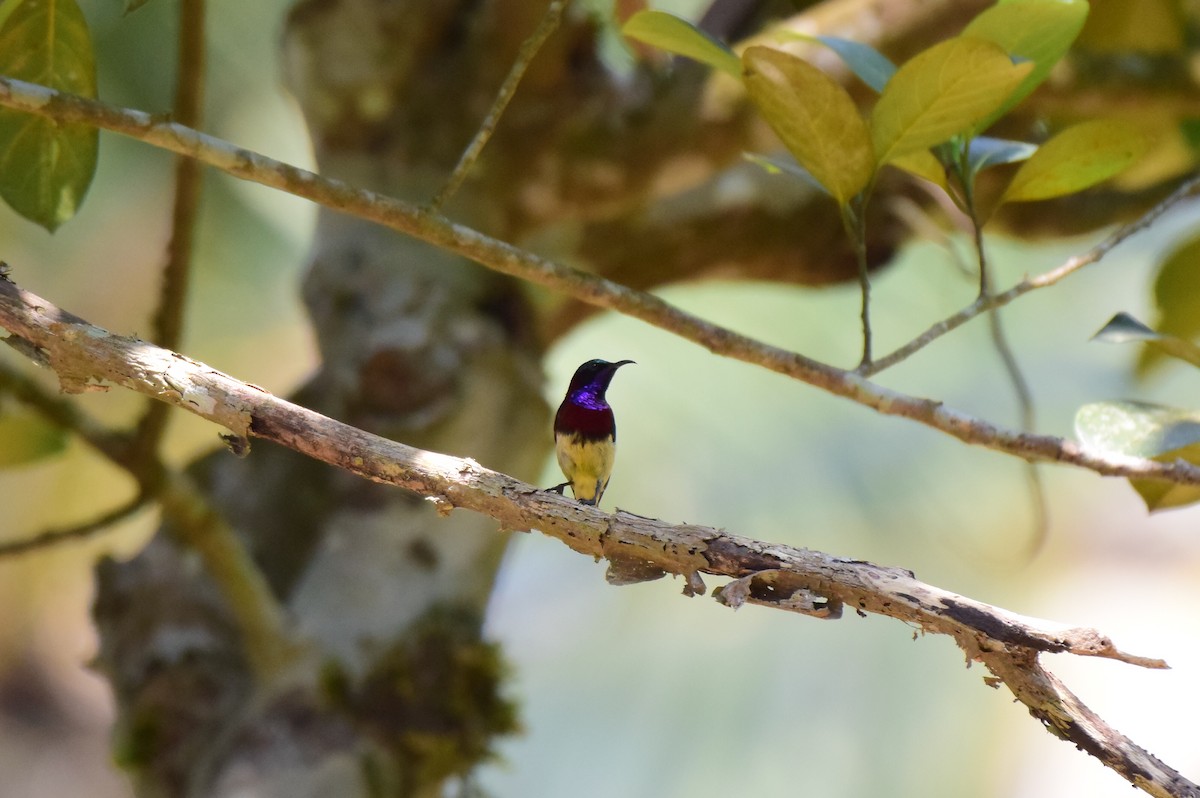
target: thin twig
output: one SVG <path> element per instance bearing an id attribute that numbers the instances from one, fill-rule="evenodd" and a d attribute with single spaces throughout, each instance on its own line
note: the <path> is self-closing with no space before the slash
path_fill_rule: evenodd
<path id="1" fill-rule="evenodd" d="M 490 269 L 556 290 L 590 304 L 620 312 L 691 341 L 715 353 L 772 370 L 889 415 L 908 418 L 962 440 L 1025 459 L 1068 463 L 1108 476 L 1134 477 L 1186 484 L 1200 484 L 1200 469 L 1183 461 L 1160 463 L 1136 457 L 1103 456 L 1085 451 L 1074 442 L 1053 436 L 1024 434 L 946 407 L 942 402 L 899 393 L 866 380 L 863 376 L 748 337 L 686 312 L 649 293 L 634 290 L 591 273 L 553 262 L 413 205 L 313 173 L 136 110 L 118 108 L 37 85 L 0 76 L 0 105 L 63 121 L 86 123 L 127 135 L 168 150 L 193 157 L 232 175 L 306 198 L 329 208 L 377 223 L 482 264 Z M 978 309 L 941 322 L 950 330 L 987 308 L 1003 306 L 1025 292 L 1051 284 L 1103 256 L 1113 246 L 1149 224 L 1169 208 L 1200 187 L 1197 176 L 1137 223 L 1124 227 L 1105 244 L 1037 278 L 1028 279 L 1005 292 L 976 302 Z M 158 383 L 164 394 L 176 393 L 168 383 Z M 877 373 L 883 361 L 876 361 L 865 373 Z"/>
<path id="2" fill-rule="evenodd" d="M 178 350 L 181 342 L 194 248 L 194 241 L 202 183 L 202 171 L 196 159 L 179 156 L 176 161 L 172 230 L 167 260 L 163 273 L 159 303 L 153 319 L 153 341 L 168 349 Z M 179 43 L 177 83 L 172 115 L 176 122 L 197 129 L 201 123 L 205 91 L 205 0 L 182 0 L 179 12 Z M 156 452 L 169 418 L 169 408 L 159 402 L 150 402 L 137 425 L 137 458 L 148 458 Z"/>
<path id="3" fill-rule="evenodd" d="M 560 24 L 568 0 L 551 0 L 537 28 L 523 43 L 511 68 L 486 116 L 446 182 L 429 203 L 429 208 L 437 213 L 459 188 L 491 137 L 501 117 L 515 93 L 522 78 L 539 50 Z"/>
<path id="4" fill-rule="evenodd" d="M 669 573 L 684 577 L 688 596 L 706 591 L 701 573 L 733 578 L 720 595 L 730 607 L 747 602 L 829 618 L 839 617 L 842 606 L 892 617 L 929 632 L 950 635 L 971 660 L 979 660 L 1060 737 L 1088 752 L 1141 789 L 1158 796 L 1197 796 L 1200 788 L 1104 723 L 1039 665 L 1038 654 L 1059 652 L 1112 659 L 1148 668 L 1166 668 L 1162 660 L 1127 654 L 1094 628 L 1066 626 L 1026 617 L 920 582 L 910 571 L 744 538 L 711 527 L 669 524 L 618 510 L 613 516 L 484 468 L 472 460 L 421 450 L 366 432 L 288 402 L 175 353 L 104 331 L 0 280 L 0 323 L 44 348 L 67 386 L 76 384 L 84 367 L 94 379 L 117 383 L 174 404 L 221 424 L 236 423 L 235 432 L 267 439 L 370 480 L 411 490 L 426 497 L 441 514 L 462 507 L 494 518 L 503 530 L 537 530 L 586 555 L 609 560 L 610 581 L 652 580 Z M 160 375 L 170 371 L 169 389 Z"/>
<path id="5" fill-rule="evenodd" d="M 148 505 L 149 497 L 139 494 L 127 502 L 102 515 L 84 523 L 61 529 L 47 531 L 25 539 L 4 542 L 0 543 L 0 559 L 48 549 L 67 543 L 87 540 L 134 515 Z"/>
<path id="6" fill-rule="evenodd" d="M 1072 257 L 1059 266 L 1035 277 L 1027 277 L 1004 292 L 987 296 L 981 296 L 958 312 L 938 322 L 917 337 L 887 355 L 876 360 L 867 368 L 860 371 L 862 376 L 870 377 L 906 359 L 937 339 L 986 311 L 1004 306 L 1032 291 L 1052 286 L 1085 267 L 1096 263 L 1122 242 L 1147 228 L 1169 210 L 1200 191 L 1200 173 L 1185 181 L 1170 195 L 1137 219 L 1119 227 L 1100 243 L 1083 253 Z"/>

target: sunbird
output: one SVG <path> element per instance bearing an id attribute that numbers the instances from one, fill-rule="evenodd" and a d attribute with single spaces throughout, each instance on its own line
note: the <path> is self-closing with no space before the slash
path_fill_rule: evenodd
<path id="1" fill-rule="evenodd" d="M 568 481 L 549 489 L 560 494 L 569 485 L 577 502 L 593 506 L 598 505 L 609 481 L 615 458 L 616 426 L 613 412 L 606 400 L 606 391 L 618 368 L 635 361 L 623 360 L 614 363 L 595 359 L 581 364 L 573 375 L 565 397 L 557 411 L 553 425 L 557 460 Z"/>

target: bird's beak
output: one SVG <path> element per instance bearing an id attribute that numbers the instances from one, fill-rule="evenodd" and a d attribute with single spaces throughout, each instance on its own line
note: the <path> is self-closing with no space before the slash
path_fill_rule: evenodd
<path id="1" fill-rule="evenodd" d="M 631 364 L 636 364 L 636 362 L 631 360 L 622 360 L 616 362 L 612 364 L 612 370 L 614 371 L 618 368 L 624 365 Z"/>

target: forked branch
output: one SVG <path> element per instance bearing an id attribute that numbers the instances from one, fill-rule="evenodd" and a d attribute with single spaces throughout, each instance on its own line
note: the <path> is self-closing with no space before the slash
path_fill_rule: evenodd
<path id="1" fill-rule="evenodd" d="M 472 260 L 498 272 L 544 286 L 594 305 L 623 313 L 691 341 L 715 353 L 770 369 L 886 414 L 908 418 L 962 440 L 1028 460 L 1067 463 L 1105 475 L 1200 485 L 1200 468 L 1181 460 L 1165 464 L 1140 458 L 1101 456 L 1084 450 L 1075 442 L 1054 436 L 1021 433 L 949 408 L 941 402 L 891 391 L 854 372 L 835 367 L 746 336 L 679 309 L 656 296 L 538 256 L 416 206 L 295 167 L 140 111 L 120 108 L 0 76 L 0 105 L 62 121 L 95 125 L 201 161 L 237 177 L 304 197 L 331 209 L 377 223 Z M 946 321 L 956 325 L 1032 289 L 1053 283 L 1099 257 L 1106 249 L 1089 258 L 1070 263 L 1011 289 Z M 1187 192 L 1174 194 L 1177 203 Z"/>

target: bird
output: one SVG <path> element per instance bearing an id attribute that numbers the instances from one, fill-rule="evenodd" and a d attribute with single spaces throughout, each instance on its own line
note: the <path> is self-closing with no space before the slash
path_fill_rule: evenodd
<path id="1" fill-rule="evenodd" d="M 567 481 L 548 489 L 561 495 L 568 485 L 579 503 L 594 506 L 598 505 L 608 484 L 615 458 L 616 426 L 612 409 L 606 400 L 606 390 L 619 367 L 635 362 L 630 360 L 611 362 L 594 358 L 579 366 L 572 377 L 565 397 L 557 411 L 553 426 L 557 459 Z"/>

